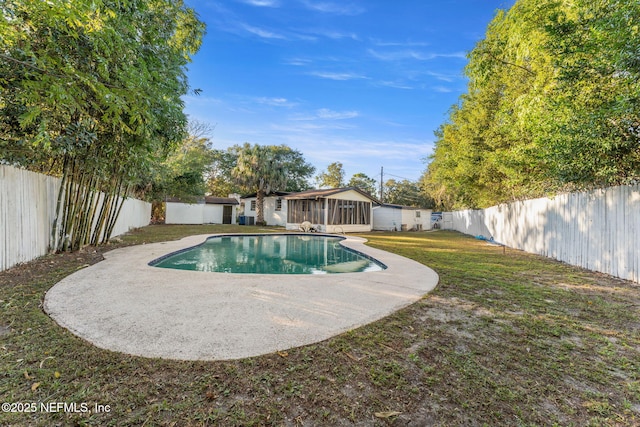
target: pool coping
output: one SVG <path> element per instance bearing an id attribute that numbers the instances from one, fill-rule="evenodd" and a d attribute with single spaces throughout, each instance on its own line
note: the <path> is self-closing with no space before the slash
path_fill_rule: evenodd
<path id="1" fill-rule="evenodd" d="M 105 260 L 71 274 L 52 287 L 45 296 L 44 309 L 59 325 L 100 348 L 145 357 L 184 360 L 226 360 L 250 357 L 315 343 L 382 318 L 417 301 L 437 286 L 438 276 L 433 270 L 413 260 L 364 245 L 366 239 L 346 234 L 340 244 L 382 262 L 388 267 L 383 271 L 318 275 L 281 275 L 217 273 L 166 269 L 149 266 L 149 262 L 163 255 L 200 244 L 207 238 L 225 233 L 190 236 L 179 240 L 120 248 L 104 254 Z"/>

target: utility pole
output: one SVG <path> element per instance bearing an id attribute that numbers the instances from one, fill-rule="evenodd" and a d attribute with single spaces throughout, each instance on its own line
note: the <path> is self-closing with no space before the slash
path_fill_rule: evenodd
<path id="1" fill-rule="evenodd" d="M 383 202 L 383 168 L 381 165 L 380 182 L 380 201 Z"/>

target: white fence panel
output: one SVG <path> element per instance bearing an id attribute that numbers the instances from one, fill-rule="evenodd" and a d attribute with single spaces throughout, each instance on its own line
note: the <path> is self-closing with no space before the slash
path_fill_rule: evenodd
<path id="1" fill-rule="evenodd" d="M 482 210 L 470 210 L 451 212 L 452 222 L 450 228 L 466 234 L 491 238 L 507 246 L 550 257 L 564 262 L 640 283 L 640 184 L 559 195 L 552 198 L 542 198 L 499 205 Z"/>
<path id="2" fill-rule="evenodd" d="M 124 202 L 119 216 L 116 221 L 110 237 L 114 237 L 126 233 L 132 229 L 143 227 L 149 225 L 151 219 L 152 209 L 151 203 L 132 198 L 127 198 Z"/>
<path id="3" fill-rule="evenodd" d="M 17 264 L 32 260 L 47 253 L 51 244 L 52 227 L 55 220 L 58 193 L 61 183 L 60 179 L 32 172 L 6 165 L 0 165 L 0 272 Z M 112 237 L 125 233 L 131 229 L 148 225 L 151 217 L 151 203 L 129 198 L 126 199 L 112 233 Z"/>
<path id="4" fill-rule="evenodd" d="M 19 263 L 26 262 L 47 253 L 51 234 L 51 225 L 55 219 L 56 198 L 49 195 L 56 195 L 60 186 L 60 180 L 40 174 L 0 164 L 0 271 Z"/>

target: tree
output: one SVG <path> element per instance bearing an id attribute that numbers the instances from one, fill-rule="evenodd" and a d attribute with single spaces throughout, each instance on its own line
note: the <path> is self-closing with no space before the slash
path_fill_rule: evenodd
<path id="1" fill-rule="evenodd" d="M 76 249 L 88 243 L 96 244 L 108 240 L 124 200 L 134 186 L 142 189 L 141 177 L 149 176 L 148 170 L 184 136 L 186 123 L 181 97 L 188 89 L 184 66 L 199 47 L 204 29 L 194 12 L 180 1 L 158 0 L 153 2 L 56 0 L 41 2 L 6 0 L 0 15 L 0 137 L 0 158 L 10 163 L 63 176 L 58 201 L 58 218 L 53 238 L 57 250 Z M 97 209 L 97 191 L 106 193 L 101 210 Z"/>
<path id="2" fill-rule="evenodd" d="M 270 146 L 284 168 L 287 176 L 287 180 L 286 187 L 281 191 L 297 192 L 309 189 L 311 187 L 308 181 L 315 171 L 315 167 L 309 163 L 305 161 L 302 153 L 285 145 Z"/>
<path id="3" fill-rule="evenodd" d="M 194 200 L 200 196 L 204 196 L 207 188 L 207 182 L 214 156 L 214 152 L 211 148 L 209 139 L 191 134 L 182 141 L 182 142 L 173 153 L 168 156 L 166 160 L 156 168 L 152 185 L 147 198 L 153 200 L 162 200 L 167 197 L 176 197 L 186 201 Z"/>
<path id="4" fill-rule="evenodd" d="M 376 180 L 367 176 L 366 174 L 362 173 L 357 173 L 352 176 L 350 180 L 347 184 L 347 186 L 352 187 L 356 187 L 373 196 L 376 192 Z"/>
<path id="5" fill-rule="evenodd" d="M 557 85 L 552 94 L 553 114 L 548 127 L 553 143 L 549 146 L 548 155 L 553 172 L 563 184 L 572 183 L 581 186 L 602 186 L 626 184 L 636 182 L 640 177 L 640 62 L 639 58 L 640 34 L 638 23 L 640 16 L 640 3 L 620 0 L 596 1 L 579 0 L 574 2 L 565 2 L 551 16 L 545 28 L 549 41 L 549 49 L 553 56 L 553 63 L 558 72 Z"/>
<path id="6" fill-rule="evenodd" d="M 208 185 L 210 192 L 215 195 L 225 197 L 229 194 L 242 191 L 239 187 L 236 180 L 234 180 L 232 172 L 236 165 L 239 154 L 245 147 L 236 145 L 224 150 L 214 150 L 211 174 Z M 284 169 L 287 179 L 286 186 L 279 191 L 295 192 L 305 190 L 310 188 L 308 180 L 315 170 L 314 166 L 306 162 L 301 152 L 284 145 L 274 146 L 267 146 L 274 154 Z"/>
<path id="7" fill-rule="evenodd" d="M 561 190 L 632 183 L 640 179 L 640 68 L 638 59 L 640 3 L 620 0 L 592 1 L 518 0 L 508 12 L 500 11 L 489 25 L 486 35 L 470 53 L 465 73 L 469 79 L 468 90 L 451 110 L 448 119 L 438 130 L 435 150 L 424 177 L 426 186 L 444 203 L 455 208 L 482 207 L 518 199 L 541 196 Z"/>
<path id="8" fill-rule="evenodd" d="M 394 179 L 390 179 L 385 182 L 385 203 L 402 205 L 407 206 L 414 206 L 424 208 L 433 208 L 434 204 L 433 200 L 424 194 L 418 183 L 405 179 L 401 181 L 397 181 Z"/>
<path id="9" fill-rule="evenodd" d="M 328 165 L 327 170 L 320 173 L 316 178 L 317 183 L 319 187 L 326 188 L 339 188 L 344 187 L 344 174 L 343 166 L 341 162 L 335 162 Z"/>
<path id="10" fill-rule="evenodd" d="M 226 197 L 230 194 L 242 192 L 242 189 L 234 178 L 232 173 L 237 164 L 238 152 L 242 147 L 237 145 L 224 150 L 213 150 L 212 155 L 212 162 L 210 166 L 210 171 L 207 184 L 207 189 L 210 194 L 221 197 Z"/>
<path id="11" fill-rule="evenodd" d="M 270 146 L 251 145 L 246 142 L 238 154 L 237 163 L 232 172 L 233 176 L 241 187 L 248 192 L 256 192 L 256 224 L 261 225 L 266 225 L 264 218 L 264 197 L 273 191 L 277 191 L 286 187 L 287 177 L 286 171 L 277 150 Z"/>

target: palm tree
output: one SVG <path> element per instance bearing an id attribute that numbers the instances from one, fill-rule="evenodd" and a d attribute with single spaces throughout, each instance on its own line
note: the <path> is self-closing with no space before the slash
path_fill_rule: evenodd
<path id="1" fill-rule="evenodd" d="M 236 167 L 232 170 L 232 174 L 237 183 L 247 192 L 256 192 L 256 225 L 265 225 L 264 214 L 264 197 L 272 192 L 286 187 L 287 179 L 287 175 L 283 163 L 279 157 L 277 152 L 269 146 L 251 145 L 246 142 L 238 154 Z"/>

